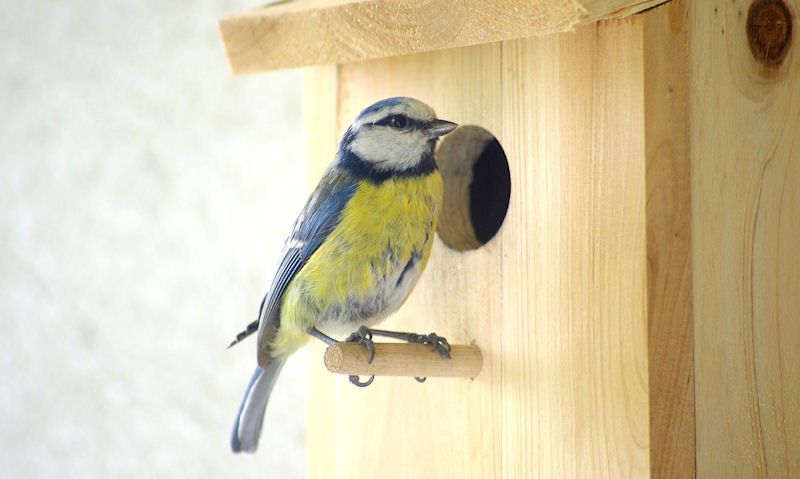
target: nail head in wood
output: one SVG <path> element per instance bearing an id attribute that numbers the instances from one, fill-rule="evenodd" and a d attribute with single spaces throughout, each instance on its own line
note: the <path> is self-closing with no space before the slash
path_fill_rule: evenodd
<path id="1" fill-rule="evenodd" d="M 451 377 L 474 378 L 480 373 L 482 366 L 482 356 L 479 348 L 472 345 L 451 345 L 450 359 L 442 358 L 440 354 L 428 345 L 399 343 L 375 343 L 375 355 L 373 361 L 369 363 L 370 353 L 364 345 L 355 343 L 340 343 L 329 346 L 326 350 L 324 360 L 327 369 L 335 374 L 417 377 Z"/>

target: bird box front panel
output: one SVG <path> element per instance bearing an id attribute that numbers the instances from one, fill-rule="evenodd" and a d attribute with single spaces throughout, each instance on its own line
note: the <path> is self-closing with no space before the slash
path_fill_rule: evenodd
<path id="1" fill-rule="evenodd" d="M 476 250 L 456 251 L 437 239 L 428 269 L 407 303 L 384 325 L 388 329 L 440 333 L 455 343 L 479 345 L 483 355 L 483 370 L 475 380 L 432 378 L 422 385 L 408 379 L 380 377 L 369 388 L 361 390 L 313 365 L 310 390 L 309 447 L 310 478 L 387 477 L 641 477 L 649 474 L 646 300 L 645 205 L 642 21 L 636 19 L 585 27 L 575 32 L 324 68 L 310 72 L 307 79 L 306 120 L 316 176 L 325 167 L 346 124 L 365 106 L 381 98 L 400 95 L 415 97 L 433 106 L 440 118 L 482 127 L 496 136 L 506 155 L 511 176 L 511 196 L 505 220 L 497 235 Z"/>

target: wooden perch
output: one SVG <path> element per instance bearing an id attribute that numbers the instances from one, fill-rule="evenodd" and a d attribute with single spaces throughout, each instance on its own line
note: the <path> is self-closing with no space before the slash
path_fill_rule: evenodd
<path id="1" fill-rule="evenodd" d="M 452 345 L 449 359 L 443 358 L 428 345 L 400 343 L 375 343 L 375 355 L 373 361 L 369 363 L 370 353 L 365 346 L 355 343 L 340 343 L 329 346 L 325 353 L 324 361 L 327 369 L 331 372 L 339 374 L 366 376 L 445 377 L 454 377 L 473 378 L 480 373 L 482 366 L 482 357 L 479 347 L 470 345 Z"/>
<path id="2" fill-rule="evenodd" d="M 624 17 L 662 3 L 668 0 L 454 0 L 440 2 L 397 0 L 287 0 L 222 19 L 218 25 L 232 71 L 236 74 L 251 73 L 282 68 L 349 62 L 451 48 L 572 30 L 581 25 L 604 19 Z"/>

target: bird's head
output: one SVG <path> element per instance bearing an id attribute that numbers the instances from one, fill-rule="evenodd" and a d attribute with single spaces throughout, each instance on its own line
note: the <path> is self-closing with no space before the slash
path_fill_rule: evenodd
<path id="1" fill-rule="evenodd" d="M 456 124 L 445 120 L 437 119 L 434 110 L 426 104 L 412 98 L 404 97 L 395 97 L 379 101 L 363 110 L 346 132 L 340 146 L 340 158 L 343 163 L 354 163 L 373 172 L 384 173 L 403 172 L 418 169 L 426 162 L 433 164 L 433 152 L 437 139 L 456 128 Z"/>

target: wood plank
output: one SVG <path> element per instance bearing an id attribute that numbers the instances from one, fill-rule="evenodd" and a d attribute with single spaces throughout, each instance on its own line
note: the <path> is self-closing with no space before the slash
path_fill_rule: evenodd
<path id="1" fill-rule="evenodd" d="M 296 0 L 269 5 L 220 20 L 219 27 L 226 54 L 233 72 L 239 74 L 302 66 L 342 63 L 451 48 L 572 30 L 579 26 L 604 19 L 626 16 L 667 1 L 665 0 L 451 0 L 436 2 L 425 0 Z"/>
<path id="2" fill-rule="evenodd" d="M 302 117 L 305 137 L 304 138 L 310 165 L 309 178 L 309 193 L 316 186 L 320 175 L 324 169 L 332 159 L 338 147 L 338 136 L 341 129 L 337 122 L 338 104 L 338 67 L 334 65 L 326 65 L 303 69 L 303 88 Z"/>
<path id="3" fill-rule="evenodd" d="M 695 477 L 695 446 L 691 251 L 691 206 L 689 146 L 689 81 L 687 11 L 685 1 L 676 0 L 645 13 L 645 78 L 645 137 L 647 200 L 646 204 L 648 276 L 647 280 L 649 384 L 650 390 L 650 417 L 651 477 L 668 479 Z"/>
<path id="4" fill-rule="evenodd" d="M 482 248 L 462 253 L 450 250 L 437 240 L 428 269 L 406 305 L 383 325 L 388 329 L 436 331 L 456 343 L 476 343 L 484 355 L 483 371 L 475 380 L 431 379 L 423 385 L 402 378 L 379 378 L 368 389 L 360 390 L 322 368 L 322 348 L 314 344 L 310 390 L 309 444 L 310 478 L 386 477 L 467 478 L 570 477 L 645 477 L 649 472 L 646 306 L 645 202 L 642 20 L 588 26 L 575 33 L 499 43 L 339 66 L 336 83 L 338 92 L 337 122 L 339 133 L 364 105 L 395 94 L 414 96 L 433 105 L 441 117 L 462 123 L 480 125 L 495 133 L 508 154 L 512 173 L 512 199 L 506 223 L 495 238 Z"/>
<path id="5" fill-rule="evenodd" d="M 422 385 L 409 378 L 379 378 L 367 389 L 354 388 L 345 378 L 327 372 L 322 365 L 323 347 L 314 345 L 310 386 L 309 437 L 309 478 L 348 479 L 355 477 L 500 478 L 500 331 L 495 328 L 501 318 L 499 284 L 475 280 L 501 276 L 499 242 L 469 253 L 458 253 L 447 248 L 437 240 L 426 272 L 408 301 L 399 312 L 381 325 L 387 329 L 438 332 L 454 343 L 475 344 L 481 348 L 484 369 L 476 379 L 430 379 Z M 378 99 L 399 95 L 413 96 L 434 106 L 441 117 L 460 122 L 478 123 L 496 131 L 500 131 L 500 44 L 493 44 L 464 49 L 339 66 L 336 82 L 338 105 L 335 119 L 328 118 L 340 134 L 361 109 Z M 314 168 L 318 175 L 324 164 L 320 161 Z M 463 101 L 468 91 L 471 101 Z"/>
<path id="6" fill-rule="evenodd" d="M 501 238 L 503 252 L 502 287 L 502 477 L 608 477 L 645 477 L 649 474 L 648 427 L 648 386 L 645 284 L 645 201 L 642 21 L 631 19 L 589 26 L 574 33 L 503 42 L 503 119 L 502 142 L 511 160 L 512 182 L 511 208 Z"/>
<path id="7" fill-rule="evenodd" d="M 746 24 L 751 1 L 711 0 L 689 3 L 690 104 L 692 189 L 692 214 L 697 442 L 697 477 L 798 477 L 800 473 L 800 309 L 800 145 L 800 53 L 790 34 L 788 53 L 780 61 L 780 40 L 771 34 L 782 33 L 792 18 L 768 24 L 782 2 L 757 0 L 754 4 L 772 10 L 749 30 Z M 756 59 L 749 46 L 747 32 L 764 35 L 767 47 Z M 800 12 L 800 0 L 787 1 L 789 11 Z"/>

